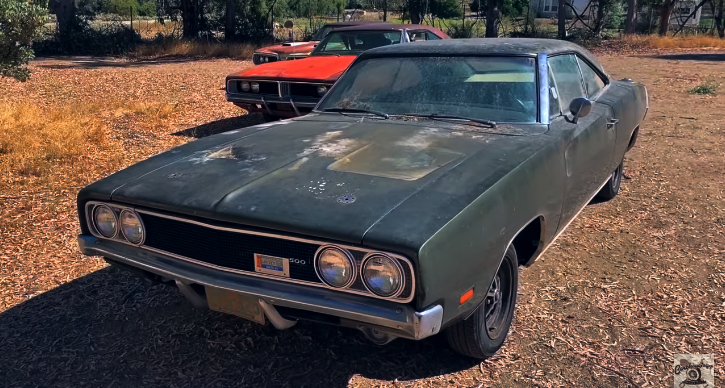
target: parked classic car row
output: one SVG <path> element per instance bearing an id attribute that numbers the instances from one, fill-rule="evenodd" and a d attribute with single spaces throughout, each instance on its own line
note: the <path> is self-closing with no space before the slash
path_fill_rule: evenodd
<path id="1" fill-rule="evenodd" d="M 83 254 L 105 257 L 108 262 L 157 282 L 172 281 L 194 305 L 220 311 L 285 330 L 303 320 L 359 329 L 369 340 L 382 345 L 396 338 L 419 340 L 444 332 L 453 350 L 478 359 L 492 356 L 504 344 L 514 317 L 520 268 L 532 265 L 595 196 L 610 200 L 620 191 L 624 154 L 633 146 L 649 105 L 645 86 L 629 80 L 613 80 L 587 50 L 566 41 L 528 39 L 463 39 L 404 44 L 382 44 L 359 55 L 306 116 L 238 129 L 193 141 L 154 156 L 83 188 L 77 198 L 82 233 L 78 239 Z M 357 28 L 338 34 L 347 51 L 365 29 Z M 317 47 L 324 52 L 335 31 Z M 276 101 L 282 101 L 279 82 Z"/>
<path id="2" fill-rule="evenodd" d="M 324 39 L 333 29 L 338 28 L 348 27 L 366 24 L 373 24 L 379 22 L 357 21 L 344 22 L 330 23 L 326 24 L 321 28 L 311 37 L 310 41 L 304 42 L 286 42 L 281 44 L 269 46 L 261 48 L 254 52 L 252 60 L 255 65 L 272 62 L 300 59 L 308 57 L 318 43 Z"/>
<path id="3" fill-rule="evenodd" d="M 267 63 L 230 75 L 226 79 L 226 94 L 227 100 L 250 112 L 261 112 L 267 120 L 279 117 L 294 117 L 309 113 L 355 58 L 359 54 L 372 48 L 409 42 L 416 39 L 425 40 L 450 39 L 447 35 L 436 28 L 423 25 L 398 25 L 390 23 L 368 23 L 355 26 L 348 26 L 337 28 L 333 25 L 322 40 L 316 46 L 308 58 L 290 62 Z"/>

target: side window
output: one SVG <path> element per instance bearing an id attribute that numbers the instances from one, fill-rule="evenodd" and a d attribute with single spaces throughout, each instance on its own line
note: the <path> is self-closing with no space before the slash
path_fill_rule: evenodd
<path id="1" fill-rule="evenodd" d="M 426 32 L 427 38 L 429 40 L 440 40 L 441 38 L 435 34 L 431 32 Z"/>
<path id="2" fill-rule="evenodd" d="M 422 41 L 427 40 L 426 37 L 425 31 L 408 31 L 409 39 L 411 42 L 418 41 Z"/>
<path id="3" fill-rule="evenodd" d="M 576 57 L 573 55 L 562 55 L 549 58 L 549 64 L 554 77 L 562 109 L 567 113 L 571 101 L 576 98 L 585 96 L 585 92 L 583 88 L 581 76 Z"/>
<path id="4" fill-rule="evenodd" d="M 587 96 L 591 98 L 593 96 L 597 94 L 605 85 L 605 84 L 601 77 L 593 70 L 589 64 L 580 58 L 577 57 L 587 91 Z"/>
<path id="5" fill-rule="evenodd" d="M 561 111 L 559 97 L 556 87 L 552 72 L 550 67 L 549 72 L 549 114 L 550 120 L 560 115 Z"/>

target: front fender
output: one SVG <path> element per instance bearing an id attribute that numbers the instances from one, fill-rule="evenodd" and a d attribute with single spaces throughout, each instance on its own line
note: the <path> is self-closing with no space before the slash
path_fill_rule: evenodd
<path id="1" fill-rule="evenodd" d="M 423 244 L 419 252 L 419 293 L 422 297 L 418 302 L 419 307 L 440 303 L 444 308 L 443 325 L 449 324 L 465 317 L 483 301 L 485 294 L 497 271 L 506 250 L 520 231 L 533 221 L 542 220 L 542 241 L 532 257 L 521 257 L 522 264 L 530 264 L 542 250 L 544 246 L 552 240 L 558 226 L 562 203 L 565 171 L 560 144 L 555 144 L 541 151 L 506 175 L 468 206 Z M 466 303 L 459 305 L 460 296 L 473 287 L 475 295 Z"/>

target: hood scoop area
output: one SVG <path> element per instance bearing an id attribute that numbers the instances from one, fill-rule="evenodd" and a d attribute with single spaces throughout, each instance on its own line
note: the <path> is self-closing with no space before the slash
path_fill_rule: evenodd
<path id="1" fill-rule="evenodd" d="M 328 166 L 329 170 L 346 172 L 410 181 L 417 180 L 463 156 L 461 153 L 443 148 L 431 147 L 412 147 L 393 143 L 394 144 L 369 144 L 345 156 Z"/>

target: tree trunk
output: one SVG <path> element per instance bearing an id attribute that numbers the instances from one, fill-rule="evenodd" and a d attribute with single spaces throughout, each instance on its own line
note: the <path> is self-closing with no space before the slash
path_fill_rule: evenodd
<path id="1" fill-rule="evenodd" d="M 194 39 L 198 37 L 198 17 L 197 0 L 182 0 L 181 3 L 182 23 L 183 27 L 183 37 L 189 39 Z"/>
<path id="2" fill-rule="evenodd" d="M 73 0 L 58 0 L 54 5 L 58 26 L 58 30 L 61 35 L 68 33 L 72 28 L 75 21 L 76 12 L 75 1 Z"/>
<path id="3" fill-rule="evenodd" d="M 387 0 L 383 0 L 383 21 L 386 22 L 387 20 L 387 14 L 388 2 Z"/>
<path id="4" fill-rule="evenodd" d="M 597 13 L 595 26 L 594 31 L 595 37 L 601 38 L 605 22 L 605 18 L 604 5 L 602 0 L 597 1 Z"/>
<path id="5" fill-rule="evenodd" d="M 422 19 L 421 10 L 421 5 L 420 0 L 409 0 L 409 10 L 410 14 L 411 24 L 420 24 Z"/>
<path id="6" fill-rule="evenodd" d="M 500 16 L 500 11 L 501 5 L 499 0 L 487 0 L 486 25 L 485 37 L 490 38 L 494 38 L 498 37 L 498 24 Z"/>
<path id="7" fill-rule="evenodd" d="M 235 28 L 236 6 L 236 0 L 226 0 L 226 11 L 225 36 L 225 40 L 230 41 L 234 40 Z"/>
<path id="8" fill-rule="evenodd" d="M 666 0 L 664 5 L 660 6 L 658 10 L 659 10 L 660 21 L 659 32 L 659 36 L 666 36 L 669 29 L 669 22 L 671 15 L 676 3 L 676 0 Z"/>
<path id="9" fill-rule="evenodd" d="M 625 23 L 625 34 L 634 34 L 635 32 L 637 21 L 637 0 L 627 0 L 628 8 Z"/>
<path id="10" fill-rule="evenodd" d="M 559 39 L 565 39 L 567 35 L 566 30 L 566 10 L 565 8 L 566 4 L 566 0 L 558 0 L 558 35 Z"/>
<path id="11" fill-rule="evenodd" d="M 716 11 L 713 8 L 713 18 L 714 18 L 719 37 L 721 38 L 725 38 L 725 25 L 724 21 L 725 5 L 725 0 L 720 0 Z"/>

